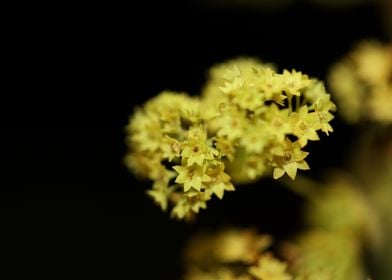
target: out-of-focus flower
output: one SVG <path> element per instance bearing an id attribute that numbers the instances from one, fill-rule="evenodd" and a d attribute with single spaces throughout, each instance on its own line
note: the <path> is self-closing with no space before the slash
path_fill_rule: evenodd
<path id="1" fill-rule="evenodd" d="M 385 44 L 375 41 L 366 41 L 357 45 L 351 53 L 333 66 L 329 75 L 329 83 L 339 106 L 341 115 L 349 122 L 352 123 L 368 120 L 380 123 L 392 123 L 392 44 Z"/>
<path id="2" fill-rule="evenodd" d="M 360 242 L 355 238 L 349 235 L 337 234 L 328 231 L 320 230 L 311 230 L 301 234 L 297 241 L 297 250 L 298 257 L 292 268 L 298 275 L 298 280 L 312 279 L 333 280 L 361 279 L 365 279 L 364 265 L 362 261 L 362 256 Z"/>
<path id="3" fill-rule="evenodd" d="M 329 182 L 324 186 L 320 186 L 319 190 L 315 196 L 310 199 L 306 206 L 304 213 L 308 222 L 311 227 L 321 228 L 328 231 L 338 233 L 350 233 L 363 243 L 364 242 L 375 244 L 379 243 L 381 238 L 380 231 L 380 222 L 379 217 L 374 207 L 371 202 L 361 190 L 361 185 L 355 184 L 354 180 L 340 174 L 338 177 L 337 173 L 335 176 L 330 178 Z"/>
<path id="4" fill-rule="evenodd" d="M 373 249 L 382 247 L 383 233 L 380 216 L 371 198 L 365 192 L 361 182 L 342 172 L 335 172 L 328 179 L 327 183 L 323 184 L 301 178 L 293 183 L 292 190 L 301 189 L 300 193 L 304 194 L 307 199 L 304 209 L 307 230 L 297 236 L 294 247 L 287 246 L 283 252 L 292 262 L 292 271 L 298 275 L 298 279 L 329 279 L 333 280 L 356 279 L 365 279 L 367 273 L 364 261 L 365 250 Z"/>
<path id="5" fill-rule="evenodd" d="M 364 132 L 358 140 L 358 144 L 355 155 L 352 161 L 354 165 L 353 169 L 356 180 L 360 182 L 362 186 L 363 195 L 371 204 L 374 211 L 368 211 L 369 214 L 365 215 L 363 220 L 366 221 L 370 213 L 375 214 L 378 216 L 379 220 L 378 242 L 374 242 L 369 246 L 368 250 L 374 273 L 373 279 L 392 279 L 392 268 L 390 264 L 392 263 L 392 206 L 391 202 L 392 192 L 392 128 L 390 124 L 389 126 L 373 126 L 364 131 Z"/>
<path id="6" fill-rule="evenodd" d="M 294 278 L 287 272 L 287 264 L 275 258 L 268 254 L 264 254 L 266 255 L 261 256 L 256 265 L 249 268 L 249 273 L 257 279 L 264 280 L 262 279 L 277 280 L 290 280 Z"/>
<path id="7" fill-rule="evenodd" d="M 194 236 L 189 242 L 184 252 L 185 270 L 184 280 L 286 280 L 335 280 L 362 279 L 363 274 L 359 242 L 348 235 L 335 235 L 323 230 L 313 230 L 305 232 L 293 243 L 286 243 L 286 252 L 289 246 L 293 257 L 290 261 L 283 260 L 276 257 L 268 250 L 272 243 L 271 237 L 267 235 L 261 235 L 252 230 L 246 229 L 241 230 L 232 228 L 213 233 L 205 233 Z"/>
<path id="8" fill-rule="evenodd" d="M 194 236 L 189 242 L 184 255 L 187 262 L 192 263 L 209 262 L 232 263 L 237 263 L 237 262 L 249 264 L 253 263 L 258 259 L 259 255 L 267 249 L 272 244 L 272 240 L 271 236 L 258 234 L 254 229 L 243 229 L 229 228 L 213 233 L 202 233 Z"/>
<path id="9" fill-rule="evenodd" d="M 265 235 L 260 235 L 256 231 L 249 229 L 242 230 L 233 228 L 220 231 L 216 233 L 207 233 L 197 235 L 191 239 L 185 251 L 185 259 L 187 271 L 185 278 L 187 280 L 201 279 L 212 280 L 218 279 L 239 280 L 261 280 L 265 279 L 278 280 L 289 280 L 294 278 L 286 272 L 287 264 L 277 259 L 270 253 L 265 252 L 272 243 L 271 236 Z"/>

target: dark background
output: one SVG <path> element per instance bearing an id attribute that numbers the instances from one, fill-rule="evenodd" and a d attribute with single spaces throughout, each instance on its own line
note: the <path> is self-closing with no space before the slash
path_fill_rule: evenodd
<path id="1" fill-rule="evenodd" d="M 324 9 L 301 1 L 283 9 L 268 12 L 263 8 L 236 8 L 208 7 L 188 1 L 177 3 L 164 1 L 164 5 L 151 2 L 126 6 L 27 6 L 17 7 L 5 27 L 11 36 L 4 43 L 10 50 L 2 54 L 12 62 L 5 68 L 2 110 L 2 157 L 1 229 L 2 233 L 0 253 L 6 259 L 1 264 L 3 273 L 12 273 L 6 279 L 18 279 L 22 274 L 57 280 L 61 276 L 91 279 L 102 277 L 108 279 L 177 279 L 181 272 L 180 252 L 185 240 L 196 231 L 221 225 L 256 226 L 260 231 L 273 233 L 283 239 L 298 228 L 301 199 L 271 180 L 264 180 L 226 195 L 223 201 L 211 201 L 207 210 L 201 213 L 196 223 L 190 225 L 171 220 L 143 194 L 149 183 L 138 181 L 127 171 L 122 162 L 126 148 L 124 142 L 124 127 L 133 108 L 166 88 L 197 94 L 204 82 L 206 69 L 215 63 L 240 55 L 251 55 L 277 64 L 280 68 L 296 69 L 324 80 L 329 65 L 349 50 L 354 42 L 368 37 L 385 39 L 377 8 L 372 3 L 337 9 Z M 311 170 L 308 175 L 319 178 L 325 169 L 340 166 L 355 131 L 334 120 L 335 133 L 309 145 Z"/>

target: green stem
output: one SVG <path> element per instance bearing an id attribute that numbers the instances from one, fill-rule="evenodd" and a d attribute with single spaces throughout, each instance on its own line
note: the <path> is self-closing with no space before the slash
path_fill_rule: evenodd
<path id="1" fill-rule="evenodd" d="M 312 200 L 313 200 L 313 198 L 317 197 L 319 193 L 320 184 L 310 179 L 300 175 L 297 175 L 295 180 L 292 180 L 287 177 L 281 178 L 280 183 L 295 193 L 307 199 Z"/>
<path id="2" fill-rule="evenodd" d="M 296 107 L 295 108 L 297 112 L 298 110 L 301 106 L 300 101 L 300 97 L 298 94 L 296 97 Z"/>
<path id="3" fill-rule="evenodd" d="M 292 95 L 290 94 L 286 95 L 288 96 L 288 104 L 290 113 L 293 112 L 292 99 Z"/>

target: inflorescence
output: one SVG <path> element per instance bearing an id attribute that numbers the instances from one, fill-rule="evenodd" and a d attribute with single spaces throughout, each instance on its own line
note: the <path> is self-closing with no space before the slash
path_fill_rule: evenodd
<path id="1" fill-rule="evenodd" d="M 294 180 L 298 169 L 305 170 L 310 169 L 304 158 L 309 154 L 303 150 L 309 141 L 319 140 L 319 130 L 327 134 L 333 130 L 330 124 L 335 107 L 324 87 L 323 83 L 294 70 L 277 73 L 273 66 L 248 58 L 240 58 L 215 66 L 210 71 L 209 79 L 200 97 L 192 97 L 184 93 L 165 91 L 147 102 L 142 108 L 137 108 L 131 117 L 127 129 L 127 142 L 129 149 L 126 159 L 126 164 L 135 174 L 153 181 L 152 187 L 147 193 L 164 211 L 171 207 L 171 216 L 180 219 L 190 219 L 202 208 L 206 208 L 206 203 L 214 195 L 222 199 L 225 191 L 234 191 L 234 183 L 244 183 L 251 182 L 263 176 L 272 174 L 275 180 L 286 174 Z"/>
<path id="2" fill-rule="evenodd" d="M 356 123 L 366 121 L 371 121 L 377 123 L 388 124 L 392 124 L 392 44 L 386 44 L 376 41 L 363 41 L 356 46 L 350 53 L 332 67 L 329 76 L 329 83 L 340 109 L 339 111 L 346 120 L 351 123 Z"/>

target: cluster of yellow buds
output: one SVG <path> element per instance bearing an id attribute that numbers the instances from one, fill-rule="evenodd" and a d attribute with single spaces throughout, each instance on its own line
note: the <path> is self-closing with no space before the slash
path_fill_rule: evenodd
<path id="1" fill-rule="evenodd" d="M 221 199 L 226 191 L 234 190 L 233 182 L 249 182 L 273 171 L 273 176 L 276 180 L 286 173 L 294 180 L 298 169 L 310 169 L 305 160 L 308 153 L 302 150 L 310 140 L 319 140 L 318 130 L 327 134 L 333 130 L 329 123 L 334 116 L 330 113 L 336 109 L 322 83 L 294 70 L 290 72 L 286 70 L 279 74 L 270 65 L 262 63 L 254 59 L 237 59 L 212 68 L 210 72 L 210 78 L 200 98 L 191 97 L 183 93 L 163 92 L 135 111 L 127 127 L 129 152 L 126 158 L 127 165 L 137 174 L 154 182 L 152 189 L 147 192 L 165 211 L 172 204 L 171 216 L 181 219 L 189 219 L 202 208 L 206 208 L 206 203 L 214 195 Z"/>
<path id="2" fill-rule="evenodd" d="M 392 123 L 392 44 L 385 44 L 375 41 L 364 41 L 356 46 L 352 52 L 332 67 L 329 77 L 329 84 L 339 106 L 341 114 L 348 122 L 353 123 L 361 121 L 368 120 L 380 123 Z"/>

